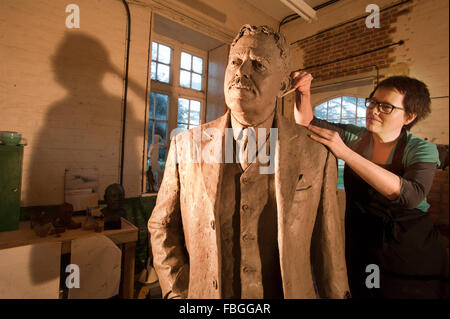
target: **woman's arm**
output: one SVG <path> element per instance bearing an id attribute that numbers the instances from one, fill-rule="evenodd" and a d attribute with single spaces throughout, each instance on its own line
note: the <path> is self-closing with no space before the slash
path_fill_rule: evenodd
<path id="1" fill-rule="evenodd" d="M 308 126 L 313 119 L 314 116 L 311 104 L 310 86 L 313 78 L 312 75 L 306 72 L 294 72 L 292 75 L 292 87 L 297 89 L 295 91 L 294 114 L 295 122 L 300 125 L 304 126 Z"/>
<path id="2" fill-rule="evenodd" d="M 399 197 L 401 189 L 401 181 L 400 177 L 366 159 L 348 147 L 343 141 L 338 132 L 333 131 L 312 125 L 308 128 L 319 136 L 309 135 L 312 139 L 325 145 L 333 152 L 336 157 L 345 161 L 355 172 L 357 174 L 381 194 L 391 200 L 393 200 Z"/>

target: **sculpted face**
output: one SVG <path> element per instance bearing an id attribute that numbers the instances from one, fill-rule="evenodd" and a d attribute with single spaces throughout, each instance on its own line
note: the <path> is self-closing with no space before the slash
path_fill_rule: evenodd
<path id="1" fill-rule="evenodd" d="M 250 118 L 255 120 L 264 119 L 270 115 L 274 109 L 277 95 L 281 94 L 282 83 L 284 78 L 282 62 L 280 55 L 280 50 L 277 46 L 273 37 L 261 33 L 254 35 L 246 35 L 239 39 L 237 43 L 231 48 L 225 76 L 224 89 L 226 103 L 233 113 L 244 114 L 246 118 Z"/>

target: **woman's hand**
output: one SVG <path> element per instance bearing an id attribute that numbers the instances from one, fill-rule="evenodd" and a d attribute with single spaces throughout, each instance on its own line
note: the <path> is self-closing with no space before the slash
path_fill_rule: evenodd
<path id="1" fill-rule="evenodd" d="M 313 78 L 312 75 L 306 72 L 295 72 L 291 74 L 292 80 L 291 87 L 296 89 L 295 91 L 294 114 L 295 122 L 300 125 L 307 126 L 309 125 L 313 118 L 313 113 L 310 98 L 310 90 L 311 82 Z"/>
<path id="2" fill-rule="evenodd" d="M 318 135 L 309 135 L 310 138 L 327 146 L 332 153 L 338 158 L 342 159 L 352 170 L 381 194 L 390 200 L 394 200 L 400 195 L 401 187 L 401 181 L 400 177 L 372 162 L 350 149 L 343 141 L 337 132 L 312 125 L 308 125 L 309 130 Z"/>
<path id="3" fill-rule="evenodd" d="M 302 95 L 310 95 L 310 89 L 313 78 L 311 74 L 304 71 L 296 71 L 298 72 L 293 72 L 291 75 L 292 80 L 291 81 L 291 87 L 298 89 L 295 91 L 299 93 Z"/>
<path id="4" fill-rule="evenodd" d="M 330 130 L 312 125 L 308 125 L 308 129 L 318 135 L 309 135 L 311 139 L 321 143 L 328 147 L 333 154 L 338 158 L 342 159 L 345 161 L 348 157 L 353 151 L 344 143 L 339 134 L 335 131 Z"/>

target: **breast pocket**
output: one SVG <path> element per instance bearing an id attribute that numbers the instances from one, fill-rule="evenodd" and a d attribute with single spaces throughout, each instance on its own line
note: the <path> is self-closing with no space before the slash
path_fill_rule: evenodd
<path id="1" fill-rule="evenodd" d="M 306 179 L 303 174 L 300 174 L 298 178 L 298 181 L 296 185 L 296 192 L 303 191 L 310 189 L 312 186 L 312 182 L 309 181 L 307 177 Z"/>

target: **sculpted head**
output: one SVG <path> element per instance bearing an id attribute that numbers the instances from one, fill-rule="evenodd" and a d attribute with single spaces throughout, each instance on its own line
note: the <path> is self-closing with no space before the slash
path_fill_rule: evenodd
<path id="1" fill-rule="evenodd" d="M 226 104 L 234 114 L 243 114 L 245 118 L 256 119 L 263 119 L 272 113 L 275 107 L 276 98 L 289 88 L 290 79 L 289 76 L 289 46 L 285 38 L 282 34 L 276 32 L 269 26 L 257 26 L 244 25 L 232 43 L 225 75 L 224 89 Z"/>

